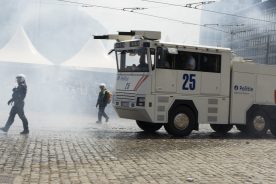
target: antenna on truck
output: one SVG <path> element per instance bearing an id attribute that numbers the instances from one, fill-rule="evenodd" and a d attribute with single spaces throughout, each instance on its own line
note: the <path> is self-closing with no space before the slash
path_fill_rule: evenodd
<path id="1" fill-rule="evenodd" d="M 118 34 L 103 35 L 95 36 L 94 35 L 94 39 L 106 39 L 115 40 L 119 42 L 122 41 L 131 40 L 132 38 L 136 38 L 148 40 L 160 40 L 161 38 L 161 32 L 157 31 L 142 31 L 132 30 L 129 32 L 118 32 Z"/>

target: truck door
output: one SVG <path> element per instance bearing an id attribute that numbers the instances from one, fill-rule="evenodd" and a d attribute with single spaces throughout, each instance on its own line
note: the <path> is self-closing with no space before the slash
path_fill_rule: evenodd
<path id="1" fill-rule="evenodd" d="M 231 122 L 234 124 L 245 124 L 246 122 L 246 113 L 249 108 L 253 105 L 255 101 L 256 89 L 256 82 L 257 78 L 256 73 L 256 65 L 245 63 L 234 62 L 233 65 L 232 73 L 231 100 Z M 271 83 L 267 83 L 271 86 L 273 84 Z"/>
<path id="2" fill-rule="evenodd" d="M 156 92 L 170 92 L 168 93 L 176 92 L 176 86 L 177 73 L 176 71 L 172 69 L 174 64 L 175 57 L 175 53 L 177 53 L 177 50 L 164 48 L 159 47 L 158 49 L 157 47 L 156 66 L 156 70 L 155 75 L 156 73 L 156 79 L 155 84 Z"/>
<path id="3" fill-rule="evenodd" d="M 178 74 L 177 79 L 177 93 L 178 93 L 186 95 L 195 95 L 199 94 L 200 90 L 201 73 L 197 71 L 198 63 L 198 55 L 199 54 L 185 51 L 180 51 L 179 49 L 177 57 L 176 58 L 174 69 L 176 70 Z"/>
<path id="4" fill-rule="evenodd" d="M 221 91 L 221 55 L 200 53 L 199 59 L 200 57 L 200 61 L 199 63 L 200 67 L 199 69 L 201 72 L 201 94 L 206 95 L 219 95 Z"/>

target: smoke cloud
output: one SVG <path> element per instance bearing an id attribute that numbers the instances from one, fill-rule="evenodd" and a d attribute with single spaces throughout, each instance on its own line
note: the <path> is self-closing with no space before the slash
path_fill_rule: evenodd
<path id="1" fill-rule="evenodd" d="M 28 91 L 26 99 L 26 112 L 27 116 L 36 114 L 41 115 L 41 118 L 47 120 L 50 116 L 65 115 L 97 115 L 96 102 L 99 90 L 98 85 L 103 82 L 106 83 L 109 90 L 113 91 L 115 82 L 115 73 L 103 68 L 99 71 L 91 71 L 91 69 L 81 70 L 76 70 L 60 66 L 59 65 L 79 52 L 87 41 L 94 34 L 104 34 L 108 32 L 103 25 L 80 10 L 75 6 L 66 6 L 53 3 L 48 4 L 43 1 L 3 0 L 0 3 L 0 23 L 1 27 L 0 38 L 0 48 L 3 48 L 13 36 L 20 26 L 23 26 L 32 43 L 38 51 L 56 65 L 38 65 L 34 59 L 33 64 L 16 63 L 5 61 L 0 57 L 0 76 L 1 80 L 0 103 L 0 111 L 7 114 L 10 109 L 6 102 L 11 98 L 12 92 L 12 88 L 16 86 L 15 80 L 15 76 L 20 73 L 26 74 L 27 78 Z M 114 114 L 112 108 L 108 108 L 109 113 Z M 97 62 L 103 62 L 97 56 Z M 92 57 L 90 61 L 95 61 Z"/>

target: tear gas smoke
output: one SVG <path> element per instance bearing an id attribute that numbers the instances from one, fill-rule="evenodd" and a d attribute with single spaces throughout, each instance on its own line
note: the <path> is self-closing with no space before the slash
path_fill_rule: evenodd
<path id="1" fill-rule="evenodd" d="M 79 70 L 73 70 L 62 67 L 54 66 L 46 66 L 31 64 L 26 64 L 8 63 L 0 62 L 0 77 L 2 82 L 0 104 L 1 111 L 8 112 L 10 108 L 6 103 L 11 98 L 12 88 L 16 86 L 15 76 L 19 73 L 24 73 L 26 76 L 26 80 L 28 87 L 28 91 L 26 99 L 26 113 L 35 113 L 44 114 L 45 118 L 51 115 L 65 114 L 72 115 L 96 115 L 97 111 L 95 107 L 96 102 L 99 90 L 99 84 L 103 82 L 106 83 L 109 90 L 114 90 L 115 74 L 116 73 L 83 71 Z"/>
<path id="2" fill-rule="evenodd" d="M 61 114 L 98 114 L 95 106 L 99 90 L 98 84 L 104 82 L 110 90 L 113 90 L 115 82 L 115 73 L 111 73 L 104 69 L 98 72 L 81 70 L 75 70 L 63 67 L 57 65 L 49 66 L 34 64 L 12 63 L 8 61 L 3 61 L 0 57 L 0 76 L 1 80 L 0 103 L 0 111 L 6 113 L 11 109 L 6 103 L 11 97 L 12 89 L 15 85 L 15 76 L 19 73 L 25 73 L 28 87 L 28 91 L 26 99 L 26 106 L 25 110 L 27 114 L 36 113 L 41 113 L 46 120 L 50 115 Z M 54 63 L 58 64 L 63 62 L 79 52 L 88 39 L 93 34 L 106 34 L 106 30 L 101 24 L 78 9 L 78 7 L 66 6 L 56 6 L 52 4 L 45 4 L 41 6 L 38 1 L 8 0 L 2 0 L 0 3 L 0 22 L 1 26 L 0 39 L 0 48 L 4 47 L 18 29 L 18 27 L 23 25 L 33 44 L 40 53 Z M 96 62 L 102 62 L 98 57 Z M 110 112 L 112 108 L 108 108 Z"/>

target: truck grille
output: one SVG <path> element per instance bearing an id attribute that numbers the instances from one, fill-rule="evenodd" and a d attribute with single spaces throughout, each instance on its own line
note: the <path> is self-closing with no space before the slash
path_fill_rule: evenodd
<path id="1" fill-rule="evenodd" d="M 136 99 L 136 93 L 131 93 L 127 92 L 129 93 L 123 92 L 116 92 L 116 98 L 115 96 L 116 100 L 125 101 L 135 101 Z"/>

